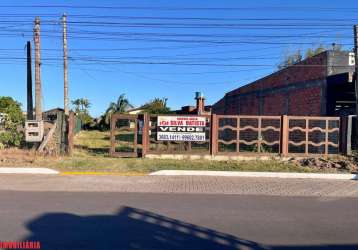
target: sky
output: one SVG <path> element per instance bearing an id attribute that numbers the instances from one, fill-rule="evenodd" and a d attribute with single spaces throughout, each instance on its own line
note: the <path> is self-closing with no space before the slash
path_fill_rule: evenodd
<path id="1" fill-rule="evenodd" d="M 39 16 L 41 20 L 41 74 L 43 91 L 42 98 L 44 110 L 63 106 L 63 65 L 61 16 L 66 12 L 68 21 L 69 75 L 69 99 L 86 98 L 91 102 L 90 112 L 94 118 L 104 113 L 108 105 L 124 93 L 132 104 L 137 107 L 157 97 L 168 98 L 168 105 L 173 109 L 178 109 L 182 106 L 195 104 L 194 93 L 201 90 L 206 98 L 206 104 L 214 104 L 229 91 L 274 72 L 285 55 L 297 50 L 305 51 L 308 47 L 316 47 L 322 44 L 330 48 L 332 43 L 341 44 L 345 50 L 351 50 L 353 46 L 353 32 L 352 25 L 358 23 L 358 1 L 354 0 L 339 1 L 335 0 L 325 1 L 312 0 L 288 1 L 266 0 L 238 1 L 214 0 L 198 1 L 183 0 L 179 1 L 103 1 L 45 1 L 41 0 L 13 1 L 2 0 L 0 4 L 0 63 L 1 67 L 0 96 L 11 96 L 26 106 L 26 41 L 32 41 L 34 17 Z"/>

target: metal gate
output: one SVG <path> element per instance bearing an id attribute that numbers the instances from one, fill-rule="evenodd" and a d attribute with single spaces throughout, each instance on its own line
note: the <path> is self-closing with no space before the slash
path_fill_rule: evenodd
<path id="1" fill-rule="evenodd" d="M 111 141 L 110 155 L 114 157 L 137 157 L 139 153 L 138 146 L 138 135 L 142 129 L 139 130 L 140 126 L 139 122 L 138 115 L 121 114 L 113 114 L 111 118 L 111 124 L 110 143 Z"/>

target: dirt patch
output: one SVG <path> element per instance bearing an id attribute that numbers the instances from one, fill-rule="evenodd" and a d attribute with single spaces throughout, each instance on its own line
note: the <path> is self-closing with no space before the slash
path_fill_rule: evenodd
<path id="1" fill-rule="evenodd" d="M 302 167 L 307 167 L 312 169 L 323 170 L 335 170 L 339 172 L 348 172 L 357 173 L 358 171 L 358 167 L 357 162 L 353 159 L 346 158 L 340 159 L 336 159 L 316 158 L 291 158 L 287 161 Z"/>
<path id="2" fill-rule="evenodd" d="M 30 150 L 12 149 L 3 149 L 5 150 L 0 150 L 0 166 L 3 165 L 10 166 L 8 165 L 13 165 L 17 163 L 32 163 L 35 161 L 36 155 L 35 151 Z"/>

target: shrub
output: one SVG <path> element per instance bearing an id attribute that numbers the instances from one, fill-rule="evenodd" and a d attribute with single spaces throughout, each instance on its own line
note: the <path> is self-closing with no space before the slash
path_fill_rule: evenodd
<path id="1" fill-rule="evenodd" d="M 21 104 L 10 97 L 0 97 L 0 113 L 6 114 L 2 122 L 2 126 L 3 130 L 0 133 L 0 149 L 2 148 L 14 146 L 20 146 L 23 140 L 23 134 L 21 131 L 21 127 L 23 127 L 24 120 L 21 109 Z"/>

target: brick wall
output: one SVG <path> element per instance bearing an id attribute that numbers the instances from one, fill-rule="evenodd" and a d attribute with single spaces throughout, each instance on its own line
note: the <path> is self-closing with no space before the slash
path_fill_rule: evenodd
<path id="1" fill-rule="evenodd" d="M 284 114 L 299 115 L 321 115 L 321 89 L 326 82 L 327 68 L 327 51 L 315 56 L 307 59 L 293 66 L 288 67 L 256 81 L 227 93 L 220 101 L 213 105 L 213 113 L 233 115 L 239 114 L 244 115 L 280 115 Z"/>
<path id="2" fill-rule="evenodd" d="M 317 116 L 321 115 L 321 97 L 320 99 L 321 92 L 321 88 L 319 87 L 311 87 L 313 88 L 308 88 L 292 91 L 292 93 L 290 93 L 289 102 L 289 109 L 288 114 L 291 115 L 317 115 Z"/>
<path id="3" fill-rule="evenodd" d="M 276 93 L 278 94 L 274 94 L 268 95 L 263 97 L 263 103 L 262 114 L 268 115 L 272 115 L 283 114 L 287 112 L 287 94 L 285 93 Z"/>

